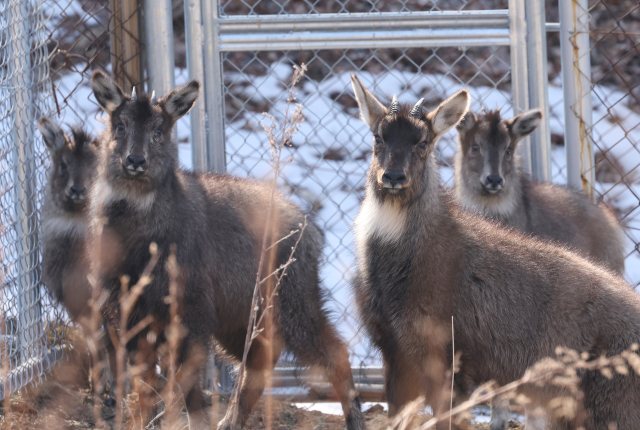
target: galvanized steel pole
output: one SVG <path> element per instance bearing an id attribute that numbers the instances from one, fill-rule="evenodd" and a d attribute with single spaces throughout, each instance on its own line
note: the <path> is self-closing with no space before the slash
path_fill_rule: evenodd
<path id="1" fill-rule="evenodd" d="M 204 63 L 206 72 L 204 90 L 206 98 L 207 124 L 207 140 L 208 170 L 219 173 L 224 173 L 226 168 L 224 113 L 223 76 L 219 41 L 218 0 L 202 0 L 202 4 L 204 31 Z"/>
<path id="2" fill-rule="evenodd" d="M 511 47 L 510 51 L 511 57 L 511 75 L 513 106 L 514 114 L 519 114 L 529 109 L 529 95 L 527 59 L 527 44 L 526 40 L 527 30 L 527 22 L 525 18 L 525 2 L 521 0 L 509 0 L 509 7 Z M 518 153 L 522 159 L 522 167 L 525 172 L 532 173 L 532 164 L 530 146 L 530 138 L 528 137 L 523 139 L 519 145 Z"/>
<path id="3" fill-rule="evenodd" d="M 4 17 L 10 26 L 9 60 L 6 64 L 9 88 L 12 136 L 13 140 L 13 182 L 15 211 L 13 225 L 16 235 L 17 271 L 16 286 L 18 322 L 19 358 L 21 366 L 31 359 L 41 358 L 43 351 L 38 269 L 39 262 L 38 253 L 36 187 L 36 170 L 34 154 L 34 123 L 32 97 L 33 75 L 31 58 L 30 29 L 31 2 L 24 0 L 11 0 L 8 5 L 9 15 Z"/>
<path id="4" fill-rule="evenodd" d="M 545 5 L 543 1 L 526 1 L 527 43 L 528 86 L 529 109 L 536 108 L 542 109 L 544 115 L 541 124 L 530 136 L 531 170 L 532 177 L 536 180 L 542 182 L 549 182 L 551 178 L 551 143 L 549 123 L 548 92 L 547 54 L 546 43 Z"/>
<path id="5" fill-rule="evenodd" d="M 559 2 L 562 80 L 564 99 L 565 127 L 565 145 L 567 161 L 567 184 L 577 189 L 581 189 L 593 199 L 594 169 L 594 157 L 591 137 L 592 123 L 590 49 L 589 34 L 589 17 L 587 0 L 564 0 Z"/>
<path id="6" fill-rule="evenodd" d="M 147 59 L 147 73 L 148 79 L 147 90 L 150 94 L 154 90 L 159 98 L 165 95 L 175 87 L 175 71 L 173 36 L 172 13 L 172 0 L 144 0 L 145 38 L 145 43 Z"/>
<path id="7" fill-rule="evenodd" d="M 204 82 L 203 47 L 204 43 L 204 35 L 202 21 L 202 13 L 200 0 L 185 0 L 184 5 L 186 30 L 187 52 L 187 58 L 189 78 L 198 80 L 203 86 Z M 203 172 L 208 170 L 208 157 L 206 147 L 206 123 L 205 102 L 202 90 L 199 98 L 190 112 L 191 126 L 191 138 L 193 166 L 194 170 Z"/>

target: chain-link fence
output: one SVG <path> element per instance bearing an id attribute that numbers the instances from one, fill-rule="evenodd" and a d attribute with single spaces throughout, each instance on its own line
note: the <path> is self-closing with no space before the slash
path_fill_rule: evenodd
<path id="1" fill-rule="evenodd" d="M 64 0 L 53 1 L 11 0 L 0 4 L 0 225 L 0 249 L 2 264 L 0 300 L 0 389 L 0 398 L 44 377 L 50 366 L 64 354 L 64 349 L 69 346 L 69 320 L 61 306 L 53 302 L 41 284 L 40 229 L 40 214 L 49 167 L 49 154 L 36 127 L 37 120 L 44 116 L 94 132 L 99 130 L 95 117 L 99 107 L 90 95 L 89 76 L 96 67 L 111 71 L 125 89 L 140 83 L 144 80 L 138 13 L 140 9 L 136 1 Z"/>
<path id="2" fill-rule="evenodd" d="M 428 21 L 419 41 L 373 46 L 354 38 L 352 47 L 347 42 L 288 46 L 265 48 L 264 41 L 252 48 L 232 30 L 220 33 L 220 71 L 221 127 L 215 131 L 212 113 L 202 128 L 222 139 L 227 172 L 260 179 L 270 174 L 268 147 L 260 123 L 264 111 L 278 118 L 282 114 L 293 65 L 305 63 L 309 70 L 299 86 L 298 100 L 304 107 L 305 121 L 284 157 L 295 156 L 280 178 L 280 188 L 309 212 L 325 234 L 323 284 L 330 294 L 330 308 L 344 336 L 350 342 L 353 366 L 372 366 L 380 361 L 360 330 L 349 285 L 353 275 L 354 249 L 351 228 L 362 198 L 371 144 L 368 128 L 357 118 L 357 107 L 350 87 L 349 74 L 354 72 L 383 100 L 397 93 L 401 101 L 414 102 L 423 96 L 429 109 L 463 86 L 471 92 L 474 110 L 501 108 L 504 117 L 514 114 L 513 47 L 509 42 L 509 0 L 396 0 L 364 2 L 352 0 L 315 1 L 307 0 L 202 0 L 201 4 L 216 7 L 216 28 L 223 28 L 234 20 L 264 18 L 262 25 L 290 25 L 288 19 L 303 16 L 322 27 L 325 17 L 339 20 L 352 15 L 365 20 L 382 13 L 395 14 L 390 21 L 433 11 L 438 19 L 470 13 L 481 40 L 452 42 L 460 34 L 438 30 L 442 22 Z M 3 373 L 17 368 L 26 360 L 46 356 L 52 345 L 61 345 L 61 332 L 67 323 L 39 286 L 38 212 L 49 158 L 33 126 L 40 115 L 54 115 L 59 122 L 82 126 L 97 135 L 103 128 L 97 117 L 99 110 L 90 90 L 89 77 L 96 68 L 110 72 L 128 92 L 133 85 L 151 86 L 153 79 L 145 21 L 149 10 L 132 0 L 54 0 L 43 2 L 13 0 L 1 4 L 2 110 L 0 173 L 1 238 L 4 272 L 2 309 L 5 321 L 0 342 L 4 342 Z M 637 73 L 638 5 L 628 0 L 615 3 L 594 2 L 584 10 L 591 14 L 593 121 L 591 127 L 595 156 L 594 173 L 596 194 L 615 208 L 628 238 L 627 278 L 635 285 L 640 284 L 640 203 L 636 170 L 640 162 L 638 143 Z M 564 142 L 565 115 L 560 72 L 560 40 L 556 31 L 548 33 L 549 109 L 551 140 L 552 181 L 566 184 L 568 176 Z M 177 85 L 194 76 L 188 42 L 193 26 L 181 0 L 172 0 L 173 68 L 170 72 Z M 177 125 L 181 164 L 186 167 L 197 166 L 199 153 L 193 149 L 188 117 Z M 455 136 L 453 131 L 442 139 L 438 147 L 443 183 L 452 185 Z M 9 387 L 9 392 L 42 375 L 42 366 Z M 548 1 L 547 21 L 558 21 L 558 2 Z M 16 24 L 29 27 L 29 37 L 16 42 Z M 503 26 L 503 33 L 482 26 L 489 18 Z M 20 6 L 31 8 L 22 22 L 16 18 Z M 24 114 L 18 101 L 29 98 Z M 210 79 L 211 70 L 204 70 L 203 79 Z M 34 142 L 32 146 L 19 146 L 23 142 Z"/>
<path id="3" fill-rule="evenodd" d="M 39 211 L 46 179 L 47 154 L 39 135 L 35 131 L 35 119 L 52 112 L 47 49 L 44 42 L 46 35 L 41 2 L 27 2 L 15 0 L 0 3 L 0 249 L 2 264 L 0 302 L 0 374 L 4 383 L 0 385 L 0 398 L 32 381 L 40 378 L 44 371 L 56 357 L 55 346 L 59 346 L 59 337 L 55 327 L 50 327 L 43 323 L 53 316 L 43 305 L 43 295 L 40 285 L 40 261 L 38 233 Z"/>
<path id="4" fill-rule="evenodd" d="M 587 137 L 584 154 L 580 164 L 580 179 L 587 189 L 592 189 L 597 200 L 602 200 L 613 208 L 624 229 L 627 244 L 626 267 L 627 279 L 637 288 L 640 284 L 640 105 L 640 7 L 637 1 L 625 0 L 616 2 L 573 0 L 574 9 L 562 17 L 574 31 L 570 36 L 566 47 L 568 55 L 564 59 L 568 69 L 573 71 L 573 84 L 580 84 L 580 90 L 573 101 L 567 103 L 568 113 L 577 119 L 581 135 Z"/>

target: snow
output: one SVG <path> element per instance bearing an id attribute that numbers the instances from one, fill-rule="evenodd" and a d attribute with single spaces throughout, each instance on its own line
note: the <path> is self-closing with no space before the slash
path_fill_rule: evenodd
<path id="1" fill-rule="evenodd" d="M 324 414 L 333 415 L 343 415 L 341 404 L 338 402 L 298 402 L 293 404 L 295 405 L 293 406 L 310 411 L 318 411 Z M 387 403 L 365 402 L 361 404 L 362 411 L 366 411 L 372 407 L 378 405 L 382 406 L 385 411 L 387 411 Z"/>

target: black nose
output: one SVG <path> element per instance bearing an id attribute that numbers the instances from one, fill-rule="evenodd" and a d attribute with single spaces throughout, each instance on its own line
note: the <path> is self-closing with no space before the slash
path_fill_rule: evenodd
<path id="1" fill-rule="evenodd" d="M 403 172 L 391 172 L 387 171 L 382 176 L 383 180 L 393 186 L 400 184 L 403 184 L 407 179 Z"/>
<path id="2" fill-rule="evenodd" d="M 503 181 L 503 179 L 498 175 L 490 175 L 486 177 L 488 185 L 495 185 L 493 186 L 501 185 Z"/>
<path id="3" fill-rule="evenodd" d="M 128 165 L 132 167 L 133 169 L 137 169 L 139 167 L 145 167 L 146 163 L 146 159 L 142 156 L 136 155 L 129 155 L 126 160 Z"/>
<path id="4" fill-rule="evenodd" d="M 73 186 L 71 187 L 70 188 L 70 192 L 73 194 L 79 194 L 84 193 L 85 189 L 84 187 L 78 186 Z"/>

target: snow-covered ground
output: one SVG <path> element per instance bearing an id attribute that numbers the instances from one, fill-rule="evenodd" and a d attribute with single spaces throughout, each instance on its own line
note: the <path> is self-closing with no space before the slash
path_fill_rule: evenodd
<path id="1" fill-rule="evenodd" d="M 326 242 L 322 274 L 324 287 L 330 292 L 330 306 L 345 338 L 351 342 L 353 365 L 372 364 L 379 361 L 359 329 L 349 284 L 353 274 L 354 252 L 351 224 L 359 209 L 372 139 L 369 129 L 357 117 L 355 103 L 344 102 L 352 96 L 349 72 L 328 75 L 320 82 L 304 78 L 299 86 L 298 101 L 303 105 L 305 120 L 298 134 L 293 137 L 293 147 L 284 149 L 283 160 L 293 156 L 293 161 L 285 167 L 279 180 L 280 188 L 304 208 L 313 213 L 315 221 L 325 233 Z M 597 87 L 594 93 L 594 136 L 601 149 L 609 148 L 626 172 L 633 172 L 640 163 L 640 153 L 636 146 L 640 139 L 640 115 L 627 108 L 626 95 L 607 88 Z M 265 180 L 271 177 L 270 155 L 266 137 L 259 122 L 264 119 L 261 113 L 242 108 L 225 126 L 228 173 Z M 426 97 L 426 108 L 434 108 L 440 100 L 463 87 L 455 77 L 444 75 L 431 75 L 392 71 L 384 75 L 358 74 L 364 83 L 382 99 L 389 99 L 396 93 L 401 101 L 414 102 L 421 97 Z M 234 106 L 249 105 L 268 106 L 268 112 L 278 119 L 284 114 L 287 94 L 286 86 L 293 69 L 287 64 L 275 63 L 265 77 L 225 73 L 225 84 Z M 628 238 L 627 279 L 634 285 L 640 282 L 640 254 L 634 250 L 635 243 L 640 243 L 640 184 L 630 177 L 627 184 L 597 184 L 597 191 L 623 215 Z M 104 128 L 97 116 L 96 104 L 87 81 L 78 74 L 68 74 L 57 85 L 66 88 L 77 88 L 71 101 L 75 111 L 87 113 L 85 127 L 98 133 Z M 467 87 L 473 98 L 472 110 L 500 107 L 504 118 L 512 115 L 510 94 L 491 87 Z M 442 182 L 448 185 L 452 184 L 453 171 L 450 165 L 455 149 L 455 132 L 451 131 L 439 144 Z M 552 133 L 563 135 L 563 119 L 562 89 L 552 83 L 549 87 Z M 186 169 L 192 166 L 188 116 L 178 122 L 178 137 L 181 163 Z M 564 183 L 565 159 L 563 146 L 552 150 L 554 182 Z M 176 85 L 187 81 L 187 72 L 176 68 Z M 612 100 L 619 100 L 607 112 L 601 100 L 610 106 Z M 69 114 L 62 121 L 78 122 L 74 115 Z"/>

